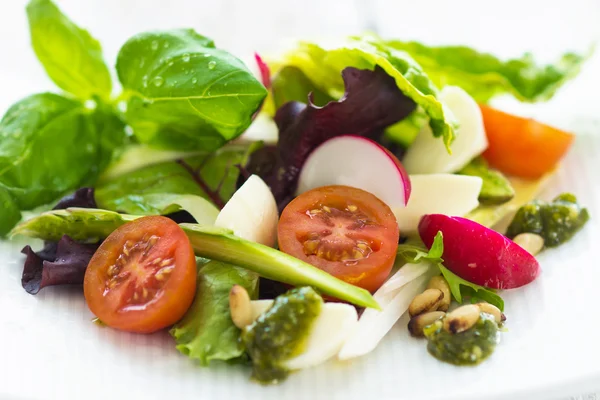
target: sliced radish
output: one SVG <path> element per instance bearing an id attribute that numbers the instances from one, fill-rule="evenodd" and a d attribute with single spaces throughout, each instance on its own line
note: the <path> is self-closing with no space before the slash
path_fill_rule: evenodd
<path id="1" fill-rule="evenodd" d="M 278 212 L 277 205 L 274 197 L 270 189 L 262 179 L 256 175 L 252 175 L 234 194 L 221 211 L 216 219 L 215 226 L 230 229 L 241 238 L 273 247 L 275 245 L 277 234 Z"/>
<path id="2" fill-rule="evenodd" d="M 372 140 L 360 136 L 350 135 L 335 137 L 325 142 L 312 152 L 305 163 L 300 174 L 298 185 L 297 194 L 319 187 L 330 185 L 343 185 L 355 187 L 372 193 L 384 202 L 392 209 L 404 207 L 408 202 L 411 191 L 411 186 L 409 178 L 399 160 L 385 148 Z"/>
<path id="3" fill-rule="evenodd" d="M 325 303 L 322 308 L 321 312 L 314 322 L 309 335 L 306 340 L 303 351 L 299 354 L 285 362 L 286 367 L 292 370 L 308 368 L 322 363 L 335 356 L 356 326 L 358 318 L 356 310 L 353 306 L 342 303 Z M 254 320 L 271 307 L 273 300 L 259 300 L 251 302 L 253 317 Z"/>
<path id="4" fill-rule="evenodd" d="M 398 222 L 400 231 L 404 234 L 409 234 L 417 231 L 418 225 L 422 216 L 428 214 L 442 214 L 454 216 L 463 216 L 473 210 L 479 205 L 478 198 L 482 184 L 482 179 L 478 177 L 449 174 L 433 174 L 429 175 L 410 175 L 412 189 L 410 199 L 406 207 L 402 207 L 393 210 Z"/>
<path id="5" fill-rule="evenodd" d="M 383 310 L 365 309 L 353 333 L 344 344 L 338 354 L 338 359 L 344 360 L 364 355 L 375 349 L 377 345 L 406 311 L 414 297 L 423 291 L 431 277 L 439 273 L 439 268 L 428 262 L 424 261 L 417 264 L 406 264 L 373 295 Z"/>
<path id="6" fill-rule="evenodd" d="M 425 126 L 418 135 L 414 142 L 409 148 L 403 160 L 406 170 L 411 174 L 451 173 L 460 170 L 474 158 L 482 153 L 488 147 L 481 111 L 475 100 L 462 89 L 454 86 L 445 86 L 438 97 L 451 111 L 460 125 L 455 139 L 451 146 L 452 154 L 448 154 L 442 139 L 434 137 L 429 126 Z"/>
<path id="7" fill-rule="evenodd" d="M 524 249 L 503 235 L 480 224 L 464 218 L 435 214 L 424 216 L 419 225 L 419 234 L 424 243 L 430 248 L 438 231 L 443 233 L 444 250 L 443 255 L 444 265 L 454 273 L 467 281 L 486 287 L 497 289 L 508 289 L 520 287 L 533 281 L 540 274 L 540 267 L 538 261 Z"/>

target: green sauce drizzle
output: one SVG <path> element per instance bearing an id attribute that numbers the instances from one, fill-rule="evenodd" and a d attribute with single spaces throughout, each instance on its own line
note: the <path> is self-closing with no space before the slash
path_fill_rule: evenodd
<path id="1" fill-rule="evenodd" d="M 543 237 L 545 246 L 550 247 L 555 247 L 571 239 L 574 234 L 582 228 L 589 219 L 589 214 L 588 210 L 578 205 L 576 197 L 568 193 L 564 193 L 555 198 L 551 203 L 539 201 L 534 201 L 527 204 L 520 208 L 510 225 L 507 231 L 507 236 L 511 239 L 521 233 L 534 233 Z"/>
<path id="2" fill-rule="evenodd" d="M 288 376 L 290 371 L 284 366 L 285 361 L 299 354 L 303 351 L 306 339 L 315 320 L 319 316 L 324 300 L 311 287 L 303 287 L 294 289 L 276 298 L 272 307 L 264 313 L 252 324 L 242 331 L 241 339 L 245 346 L 253 364 L 253 373 L 252 378 L 262 383 L 271 384 L 284 380 Z"/>
<path id="3" fill-rule="evenodd" d="M 470 329 L 464 332 L 456 334 L 452 334 L 445 331 L 442 327 L 442 322 L 439 321 L 425 329 L 425 335 L 428 340 L 428 350 L 431 355 L 442 361 L 457 365 L 476 365 L 480 363 L 491 355 L 500 339 L 498 326 L 494 319 L 491 315 L 481 312 L 481 316 L 477 323 Z"/>

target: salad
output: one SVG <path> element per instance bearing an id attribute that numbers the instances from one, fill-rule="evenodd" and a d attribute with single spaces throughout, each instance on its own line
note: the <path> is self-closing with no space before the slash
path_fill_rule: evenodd
<path id="1" fill-rule="evenodd" d="M 347 38 L 330 47 L 304 42 L 285 54 L 267 59 L 255 55 L 260 74 L 255 76 L 244 63 L 192 29 L 145 32 L 126 40 L 117 57 L 118 95 L 98 41 L 68 18 L 49 0 L 31 0 L 27 7 L 33 50 L 61 93 L 37 93 L 15 103 L 0 120 L 0 235 L 10 238 L 21 235 L 44 240 L 43 249 L 24 248 L 23 288 L 33 296 L 48 285 L 78 285 L 99 326 L 143 334 L 169 329 L 177 351 L 206 367 L 218 361 L 246 363 L 259 383 L 279 383 L 292 372 L 336 359 L 347 360 L 369 354 L 405 313 L 410 315 L 407 329 L 414 338 L 424 338 L 428 352 L 441 361 L 459 365 L 476 365 L 492 355 L 508 324 L 501 290 L 518 289 L 536 280 L 542 269 L 535 256 L 546 248 L 560 246 L 584 227 L 590 215 L 573 194 L 561 193 L 551 203 L 535 199 L 545 183 L 556 172 L 575 137 L 571 133 L 495 109 L 488 104 L 496 95 L 509 94 L 524 102 L 548 101 L 565 81 L 575 76 L 586 57 L 569 52 L 553 65 L 537 66 L 530 55 L 506 61 L 463 46 L 436 47 L 367 35 Z M 256 131 L 272 140 L 254 140 Z"/>

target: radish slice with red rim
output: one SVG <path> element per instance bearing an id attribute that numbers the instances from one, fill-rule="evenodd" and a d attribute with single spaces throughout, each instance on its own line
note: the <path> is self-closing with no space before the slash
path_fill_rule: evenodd
<path id="1" fill-rule="evenodd" d="M 410 196 L 411 186 L 408 175 L 399 160 L 384 147 L 369 139 L 360 136 L 350 135 L 344 135 L 326 141 L 311 153 L 302 168 L 297 189 L 297 194 L 319 187 L 330 185 L 342 185 L 355 187 L 370 192 L 386 203 L 392 209 L 405 207 Z"/>

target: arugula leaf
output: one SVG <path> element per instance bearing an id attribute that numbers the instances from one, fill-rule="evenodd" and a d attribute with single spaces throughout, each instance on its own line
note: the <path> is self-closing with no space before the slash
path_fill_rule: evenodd
<path id="1" fill-rule="evenodd" d="M 50 77 L 60 88 L 84 100 L 97 96 L 109 101 L 112 88 L 110 73 L 103 59 L 101 45 L 87 31 L 77 26 L 63 14 L 51 0 L 31 0 L 27 6 L 27 14 L 29 22 L 33 49 Z"/>
<path id="2" fill-rule="evenodd" d="M 573 53 L 566 53 L 554 64 L 542 66 L 536 65 L 532 56 L 528 53 L 519 58 L 503 61 L 488 53 L 482 53 L 464 46 L 447 46 L 437 47 L 429 46 L 416 42 L 405 42 L 394 40 L 385 42 L 389 47 L 406 52 L 412 56 L 423 68 L 426 73 L 438 86 L 453 85 L 460 86 L 480 103 L 488 102 L 494 96 L 507 93 L 522 101 L 532 102 L 549 100 L 563 83 L 577 75 L 581 66 L 587 57 Z"/>
<path id="3" fill-rule="evenodd" d="M 156 204 L 157 195 L 192 195 L 204 197 L 220 207 L 233 195 L 239 173 L 235 165 L 242 165 L 246 163 L 249 156 L 261 143 L 254 143 L 249 145 L 228 145 L 212 153 L 207 153 L 186 159 L 184 164 L 175 162 L 170 162 L 153 165 L 122 175 L 97 187 L 96 192 L 96 200 L 101 208 L 133 214 L 154 214 L 159 213 L 161 207 Z"/>
<path id="4" fill-rule="evenodd" d="M 515 195 L 515 191 L 511 185 L 510 181 L 500 172 L 489 168 L 487 162 L 481 157 L 473 160 L 459 171 L 456 174 L 480 177 L 483 182 L 478 199 L 481 204 L 488 205 L 496 205 L 505 203 L 511 200 Z"/>
<path id="5" fill-rule="evenodd" d="M 253 115 L 259 108 L 267 92 L 242 62 L 227 52 L 215 48 L 214 42 L 191 29 L 141 33 L 124 43 L 118 55 L 117 70 L 120 81 L 129 97 L 126 114 L 126 118 L 140 142 L 147 143 L 159 148 L 182 150 L 200 150 L 211 151 L 219 148 L 226 142 L 239 136 L 250 124 Z"/>
<path id="6" fill-rule="evenodd" d="M 442 137 L 449 152 L 451 144 L 455 136 L 456 122 L 453 115 L 442 103 L 437 100 L 438 89 L 408 53 L 392 48 L 382 41 L 373 37 L 352 37 L 339 46 L 327 49 L 314 44 L 304 42 L 299 44 L 298 48 L 286 55 L 281 64 L 283 66 L 293 66 L 298 68 L 311 79 L 318 88 L 335 98 L 342 96 L 344 89 L 343 82 L 340 77 L 340 72 L 345 68 L 350 66 L 362 69 L 372 69 L 377 65 L 394 79 L 399 89 L 416 103 L 430 119 L 429 123 L 435 137 Z"/>
<path id="7" fill-rule="evenodd" d="M 229 293 L 233 285 L 240 285 L 248 291 L 252 299 L 256 299 L 258 291 L 258 276 L 254 273 L 224 262 L 211 261 L 200 268 L 198 273 L 197 292 L 194 302 L 181 321 L 174 325 L 170 332 L 176 342 L 179 351 L 193 359 L 198 359 L 202 365 L 207 365 L 214 360 L 226 361 L 241 357 L 244 353 L 244 347 L 239 339 L 241 331 L 232 323 L 229 306 Z"/>
<path id="8" fill-rule="evenodd" d="M 463 297 L 469 297 L 473 303 L 479 300 L 483 300 L 497 307 L 500 311 L 504 311 L 504 300 L 498 295 L 491 290 L 467 281 L 456 275 L 442 265 L 439 265 L 442 274 L 448 283 L 452 294 L 458 303 L 463 303 Z"/>
<path id="9" fill-rule="evenodd" d="M 474 302 L 478 299 L 483 300 L 497 307 L 502 311 L 504 310 L 504 302 L 502 298 L 491 290 L 464 280 L 443 266 L 443 254 L 444 248 L 442 231 L 439 231 L 436 235 L 429 251 L 421 244 L 408 243 L 398 245 L 397 255 L 409 263 L 417 263 L 423 260 L 427 260 L 437 265 L 440 269 L 450 288 L 452 295 L 458 303 L 462 303 L 464 297 L 468 297 Z"/>

